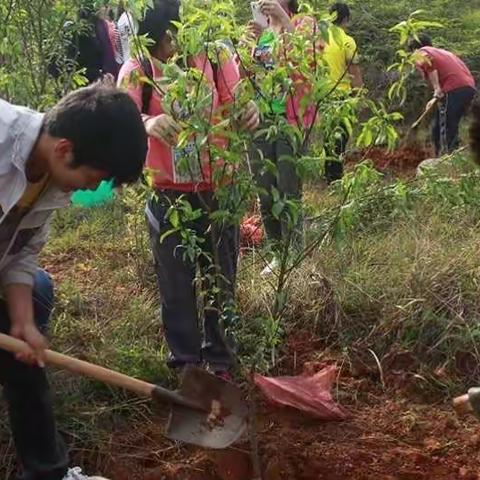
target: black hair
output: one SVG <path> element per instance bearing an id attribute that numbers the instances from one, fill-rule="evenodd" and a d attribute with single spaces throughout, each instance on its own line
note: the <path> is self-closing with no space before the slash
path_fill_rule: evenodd
<path id="1" fill-rule="evenodd" d="M 338 2 L 331 6 L 329 11 L 331 15 L 332 14 L 336 13 L 337 14 L 335 19 L 333 23 L 336 25 L 341 25 L 345 20 L 349 20 L 351 15 L 350 9 L 348 5 L 344 3 Z"/>
<path id="2" fill-rule="evenodd" d="M 109 7 L 106 14 L 107 18 L 111 21 L 115 21 L 115 10 L 113 8 Z"/>
<path id="3" fill-rule="evenodd" d="M 87 22 L 94 22 L 96 18 L 96 14 L 93 8 L 85 7 L 79 10 L 78 15 L 80 20 L 83 20 Z"/>
<path id="4" fill-rule="evenodd" d="M 125 5 L 123 0 L 120 0 L 117 7 L 117 19 L 119 19 L 122 14 L 126 11 Z"/>
<path id="5" fill-rule="evenodd" d="M 410 51 L 414 51 L 427 46 L 432 46 L 432 41 L 431 37 L 427 34 L 423 33 L 418 34 L 418 38 L 414 38 L 409 42 L 408 46 Z"/>
<path id="6" fill-rule="evenodd" d="M 147 152 L 147 136 L 138 107 L 127 93 L 117 88 L 100 83 L 96 83 L 91 86 L 73 91 L 65 97 L 45 115 L 44 131 L 52 137 L 69 139 L 73 145 L 73 167 L 85 165 L 106 172 L 116 186 L 126 183 L 134 183 L 141 175 Z"/>
<path id="7" fill-rule="evenodd" d="M 289 0 L 288 7 L 289 11 L 294 14 L 297 14 L 299 10 L 299 7 L 298 0 Z"/>
<path id="8" fill-rule="evenodd" d="M 152 8 L 148 9 L 143 20 L 139 24 L 138 35 L 149 35 L 147 36 L 156 43 L 149 49 L 153 50 L 161 41 L 169 29 L 174 29 L 172 22 L 179 21 L 180 19 L 180 4 L 178 0 L 155 0 Z"/>
<path id="9" fill-rule="evenodd" d="M 472 107 L 472 115 L 473 119 L 470 128 L 469 132 L 470 136 L 470 145 L 474 158 L 475 162 L 480 165 L 480 104 L 477 100 Z"/>

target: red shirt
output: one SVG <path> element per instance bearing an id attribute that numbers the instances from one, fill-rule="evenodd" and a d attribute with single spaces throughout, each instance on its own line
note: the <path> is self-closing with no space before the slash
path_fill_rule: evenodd
<path id="1" fill-rule="evenodd" d="M 417 69 L 421 71 L 425 78 L 428 79 L 428 74 L 436 70 L 438 74 L 441 88 L 444 94 L 460 88 L 467 87 L 475 88 L 475 81 L 470 71 L 463 61 L 451 52 L 442 49 L 431 47 L 423 47 L 418 51 L 425 59 L 417 62 Z"/>

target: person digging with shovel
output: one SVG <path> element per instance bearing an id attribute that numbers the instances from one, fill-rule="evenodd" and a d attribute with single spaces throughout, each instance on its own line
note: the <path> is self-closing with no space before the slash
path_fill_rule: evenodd
<path id="1" fill-rule="evenodd" d="M 467 115 L 470 106 L 476 94 L 475 81 L 469 69 L 461 59 L 449 51 L 433 47 L 431 38 L 425 34 L 420 34 L 417 39 L 413 39 L 409 45 L 409 49 L 416 54 L 416 67 L 434 91 L 434 95 L 427 106 L 426 111 L 434 104 L 438 102 L 437 109 L 432 128 L 432 141 L 434 145 L 436 157 L 452 152 L 459 147 L 459 127 L 462 119 Z"/>
<path id="2" fill-rule="evenodd" d="M 15 356 L 0 349 L 0 380 L 7 403 L 13 438 L 21 468 L 20 480 L 93 480 L 102 478 L 85 476 L 78 467 L 70 469 L 67 449 L 57 430 L 53 412 L 51 394 L 44 366 L 47 344 L 45 337 L 54 300 L 52 280 L 48 274 L 39 268 L 37 256 L 46 242 L 50 221 L 55 210 L 66 207 L 69 202 L 69 194 L 76 189 L 96 189 L 102 180 L 112 180 L 114 185 L 135 182 L 141 173 L 147 150 L 147 138 L 138 110 L 128 95 L 111 86 L 96 84 L 69 94 L 45 115 L 0 100 L 0 332 L 24 341 L 29 347 Z"/>

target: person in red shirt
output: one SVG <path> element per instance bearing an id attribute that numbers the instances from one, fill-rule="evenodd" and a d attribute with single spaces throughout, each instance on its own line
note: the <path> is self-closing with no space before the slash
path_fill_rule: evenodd
<path id="1" fill-rule="evenodd" d="M 262 129 L 266 130 L 272 125 L 278 126 L 287 123 L 301 131 L 303 136 L 310 129 L 317 117 L 316 107 L 311 94 L 311 86 L 300 72 L 289 71 L 291 85 L 289 89 L 280 78 L 272 77 L 273 85 L 266 88 L 261 86 L 268 72 L 279 71 L 283 68 L 292 69 L 298 62 L 295 57 L 295 49 L 290 46 L 291 38 L 289 34 L 305 43 L 304 54 L 315 69 L 315 49 L 320 53 L 324 46 L 316 34 L 317 29 L 315 20 L 311 16 L 299 14 L 299 6 L 297 0 L 262 0 L 256 3 L 265 22 L 262 26 L 257 19 L 250 23 L 250 32 L 257 41 L 253 54 L 255 66 L 249 74 L 260 87 L 258 101 L 262 116 Z M 274 214 L 274 199 L 277 191 L 284 200 L 294 201 L 301 205 L 302 198 L 302 181 L 298 172 L 298 147 L 292 139 L 280 131 L 276 136 L 262 134 L 256 139 L 251 154 L 252 166 L 257 184 L 260 189 L 259 196 L 263 222 L 267 237 L 272 243 L 275 254 L 262 272 L 262 276 L 270 275 L 278 268 L 284 247 L 282 241 L 300 247 L 304 242 L 303 222 L 301 214 L 294 228 L 288 226 L 286 221 Z M 276 167 L 267 166 L 265 159 Z"/>
<path id="2" fill-rule="evenodd" d="M 418 39 L 414 39 L 410 44 L 410 50 L 418 54 L 416 66 L 430 85 L 434 91 L 434 98 L 430 101 L 429 106 L 433 102 L 438 102 L 438 107 L 432 129 L 432 138 L 437 156 L 454 151 L 459 145 L 459 126 L 462 119 L 468 112 L 473 99 L 476 93 L 475 81 L 469 69 L 461 59 L 449 51 L 433 47 L 430 37 L 425 34 L 421 34 Z"/>

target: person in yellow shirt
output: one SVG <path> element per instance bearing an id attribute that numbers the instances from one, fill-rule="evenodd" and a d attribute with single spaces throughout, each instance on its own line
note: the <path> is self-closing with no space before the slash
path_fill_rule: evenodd
<path id="1" fill-rule="evenodd" d="M 355 40 L 347 32 L 351 16 L 350 8 L 344 3 L 334 3 L 330 9 L 330 14 L 334 17 L 333 24 L 330 30 L 330 38 L 324 50 L 324 59 L 329 69 L 329 73 L 336 95 L 340 97 L 350 95 L 353 89 L 363 88 L 363 79 L 357 45 Z M 336 137 L 330 140 L 327 136 L 327 158 L 325 164 L 325 176 L 328 183 L 341 179 L 343 175 L 343 158 L 349 138 L 348 131 L 340 124 L 335 133 L 330 133 Z"/>

